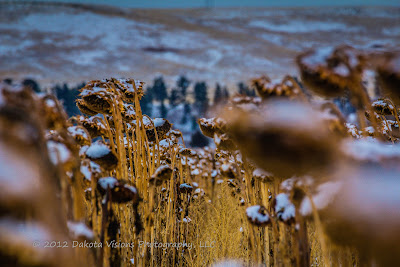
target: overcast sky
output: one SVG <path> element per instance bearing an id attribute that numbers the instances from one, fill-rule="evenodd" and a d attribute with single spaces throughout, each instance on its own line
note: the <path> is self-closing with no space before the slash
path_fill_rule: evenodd
<path id="1" fill-rule="evenodd" d="M 198 7 L 202 7 L 206 6 L 206 3 L 211 3 L 212 6 L 221 7 L 239 6 L 244 7 L 271 6 L 325 6 L 329 5 L 336 6 L 347 5 L 345 6 L 374 5 L 381 5 L 400 6 L 400 0 L 322 0 L 74 0 L 48 0 L 46 1 L 65 2 L 94 3 L 121 6 L 147 8 L 175 8 Z"/>

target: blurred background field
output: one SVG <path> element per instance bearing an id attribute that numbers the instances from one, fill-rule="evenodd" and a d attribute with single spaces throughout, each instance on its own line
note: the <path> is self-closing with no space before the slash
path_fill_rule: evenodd
<path id="1" fill-rule="evenodd" d="M 217 81 L 227 86 L 232 92 L 239 81 L 247 82 L 251 78 L 266 73 L 273 78 L 280 78 L 287 74 L 296 75 L 297 71 L 293 61 L 294 56 L 305 49 L 343 44 L 347 44 L 362 48 L 374 46 L 395 46 L 400 38 L 399 7 L 341 7 L 319 6 L 289 8 L 265 7 L 170 9 L 133 9 L 125 7 L 79 4 L 41 3 L 19 3 L 23 1 L 11 1 L 11 3 L 0 3 L 0 77 L 23 78 L 27 76 L 34 78 L 44 86 L 65 82 L 74 85 L 88 80 L 112 76 L 119 77 L 137 77 L 149 84 L 157 75 L 163 75 L 170 88 L 181 74 L 194 81 L 205 81 L 213 87 Z"/>

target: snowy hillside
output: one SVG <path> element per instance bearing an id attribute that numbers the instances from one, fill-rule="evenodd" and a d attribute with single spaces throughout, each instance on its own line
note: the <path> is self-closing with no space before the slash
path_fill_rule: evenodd
<path id="1" fill-rule="evenodd" d="M 0 77 L 9 77 L 16 78 L 30 76 L 46 84 L 63 81 L 67 81 L 72 84 L 86 80 L 113 76 L 122 77 L 134 77 L 150 83 L 157 74 L 162 74 L 171 85 L 179 74 L 184 74 L 193 80 L 206 80 L 210 85 L 218 81 L 231 85 L 241 80 L 245 81 L 257 75 L 268 74 L 276 78 L 288 73 L 297 74 L 292 61 L 298 51 L 312 47 L 346 43 L 361 47 L 376 45 L 394 46 L 399 44 L 400 34 L 399 18 L 400 8 L 362 8 L 352 9 L 348 8 L 238 9 L 190 10 L 136 10 L 111 8 L 108 14 L 105 8 L 89 8 L 85 6 L 52 6 L 0 4 Z"/>

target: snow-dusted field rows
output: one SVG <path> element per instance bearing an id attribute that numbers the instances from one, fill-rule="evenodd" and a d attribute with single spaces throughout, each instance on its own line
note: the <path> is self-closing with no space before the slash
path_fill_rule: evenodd
<path id="1" fill-rule="evenodd" d="M 37 6 L 9 5 L 1 4 L 0 9 L 0 76 L 17 78 L 27 76 L 33 77 L 44 83 L 59 81 L 79 82 L 83 80 L 113 76 L 136 77 L 149 82 L 158 74 L 163 74 L 168 82 L 172 84 L 178 75 L 185 74 L 194 80 L 206 80 L 211 84 L 217 81 L 232 85 L 241 79 L 245 81 L 257 75 L 268 74 L 274 77 L 279 77 L 287 73 L 296 74 L 292 60 L 298 52 L 308 48 L 346 43 L 359 47 L 368 47 L 373 45 L 398 46 L 400 37 L 399 8 L 336 8 L 254 9 L 174 10 L 121 10 L 119 14 L 114 7 L 109 14 L 92 10 L 59 6 Z"/>

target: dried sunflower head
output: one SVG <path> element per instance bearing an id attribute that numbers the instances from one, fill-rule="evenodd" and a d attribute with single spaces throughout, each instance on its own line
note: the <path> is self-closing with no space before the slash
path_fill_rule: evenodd
<path id="1" fill-rule="evenodd" d="M 372 258 L 381 266 L 389 266 L 396 265 L 400 258 L 400 247 L 397 245 L 400 240 L 400 195 L 398 194 L 400 186 L 398 170 L 391 169 L 369 165 L 364 165 L 360 167 L 354 166 L 347 168 L 342 168 L 335 174 L 335 178 L 343 184 L 339 190 L 338 195 L 328 208 L 326 212 L 330 215 L 330 220 L 324 222 L 324 227 L 328 235 L 334 243 L 346 246 L 350 245 L 357 248 L 362 257 Z"/>
<path id="2" fill-rule="evenodd" d="M 375 112 L 380 115 L 390 115 L 394 114 L 395 110 L 395 107 L 386 99 L 378 99 L 372 103 L 372 107 Z"/>
<path id="3" fill-rule="evenodd" d="M 293 223 L 295 219 L 295 215 L 296 211 L 295 206 L 290 200 L 289 195 L 284 193 L 277 194 L 273 202 L 273 205 L 275 213 L 279 220 L 280 220 L 288 224 L 289 224 Z"/>
<path id="4" fill-rule="evenodd" d="M 161 118 L 157 118 L 153 119 L 154 126 L 156 130 L 156 131 L 154 131 L 154 128 L 152 127 L 146 130 L 146 134 L 149 141 L 150 142 L 154 142 L 157 140 L 156 137 L 155 132 L 156 132 L 157 132 L 157 136 L 159 141 L 165 138 L 166 138 L 166 134 L 168 133 L 172 126 L 172 125 L 168 120 Z"/>
<path id="5" fill-rule="evenodd" d="M 90 136 L 87 130 L 82 126 L 71 126 L 67 129 L 69 133 L 75 140 L 75 142 L 81 146 L 90 145 L 91 141 Z"/>
<path id="6" fill-rule="evenodd" d="M 341 197 L 341 191 L 344 184 L 340 181 L 327 181 L 316 186 L 313 190 L 311 197 L 313 204 L 311 202 L 310 197 L 303 195 L 296 200 L 301 201 L 295 205 L 298 206 L 298 210 L 301 216 L 306 217 L 313 218 L 313 205 L 320 215 L 322 219 L 329 218 L 327 212 L 329 208 L 336 200 L 336 199 Z M 293 195 L 295 195 L 295 192 L 300 190 L 301 185 L 295 184 L 291 190 Z"/>
<path id="7" fill-rule="evenodd" d="M 281 81 L 273 81 L 267 76 L 263 76 L 252 80 L 252 85 L 256 90 L 259 96 L 263 99 L 267 99 L 273 97 L 283 97 L 292 98 L 297 96 L 301 93 L 299 87 L 294 84 L 295 83 L 294 79 L 288 76 L 284 77 Z"/>
<path id="8" fill-rule="evenodd" d="M 170 130 L 167 135 L 167 137 L 171 138 L 171 140 L 174 140 L 172 141 L 177 142 L 178 139 L 182 137 L 182 135 L 181 131 L 177 130 Z"/>
<path id="9" fill-rule="evenodd" d="M 112 78 L 105 80 L 108 82 L 119 92 L 121 93 L 123 100 L 129 103 L 134 103 L 135 99 L 135 96 L 137 96 L 139 101 L 141 99 L 144 94 L 143 88 L 144 82 L 138 81 L 140 80 L 128 79 L 118 79 Z"/>
<path id="10" fill-rule="evenodd" d="M 58 101 L 54 96 L 50 95 L 46 95 L 45 97 L 41 98 L 41 109 L 42 115 L 45 119 L 47 129 L 60 129 L 64 127 L 65 125 L 66 115 L 60 105 Z"/>
<path id="11" fill-rule="evenodd" d="M 157 168 L 152 176 L 153 178 L 164 181 L 167 180 L 171 179 L 171 176 L 173 171 L 171 167 L 169 165 L 165 164 L 166 165 L 162 165 Z"/>
<path id="12" fill-rule="evenodd" d="M 272 182 L 274 178 L 272 174 L 268 172 L 267 172 L 260 168 L 255 168 L 253 172 L 253 177 L 258 180 L 264 183 L 268 183 Z"/>
<path id="13" fill-rule="evenodd" d="M 347 130 L 347 133 L 354 138 L 359 139 L 357 138 L 361 138 L 362 134 L 362 132 L 358 129 L 356 125 L 350 123 L 346 123 L 345 126 Z"/>
<path id="14" fill-rule="evenodd" d="M 366 110 L 365 112 L 365 116 L 369 122 L 370 121 L 371 121 L 373 117 L 372 116 L 370 111 Z M 375 115 L 375 120 L 379 123 L 383 122 L 382 121 L 382 119 L 374 110 L 373 113 L 374 117 Z"/>
<path id="15" fill-rule="evenodd" d="M 203 134 L 208 137 L 213 138 L 215 133 L 220 133 L 222 134 L 226 128 L 226 123 L 223 119 L 214 117 L 209 119 L 201 118 L 198 121 L 198 123 Z"/>
<path id="16" fill-rule="evenodd" d="M 339 109 L 334 103 L 330 102 L 327 102 L 322 104 L 320 108 L 323 113 L 328 125 L 330 131 L 331 131 L 339 135 L 344 137 L 347 136 L 347 129 L 345 126 L 346 121 L 343 115 Z"/>
<path id="17" fill-rule="evenodd" d="M 126 122 L 130 122 L 136 119 L 136 115 L 135 106 L 131 104 L 128 104 L 124 103 L 123 106 L 123 110 L 122 114 L 123 118 Z"/>
<path id="18" fill-rule="evenodd" d="M 112 90 L 110 86 L 107 82 L 103 80 L 103 81 L 96 80 L 90 82 L 84 87 L 81 90 L 80 96 L 88 108 L 89 109 L 102 114 L 111 114 L 112 105 L 113 105 L 111 97 L 112 95 Z"/>
<path id="19" fill-rule="evenodd" d="M 236 150 L 237 148 L 232 138 L 227 134 L 221 134 L 215 133 L 214 136 L 214 142 L 216 146 L 219 150 L 232 151 Z"/>
<path id="20" fill-rule="evenodd" d="M 375 137 L 376 135 L 375 129 L 371 126 L 370 126 L 363 128 L 361 131 L 363 134 L 364 135 L 372 137 Z"/>
<path id="21" fill-rule="evenodd" d="M 178 150 L 180 151 L 179 152 L 182 156 L 193 157 L 197 156 L 197 154 L 195 150 L 187 148 L 182 148 Z"/>
<path id="22" fill-rule="evenodd" d="M 76 102 L 76 104 L 79 110 L 84 114 L 89 116 L 93 116 L 99 113 L 95 111 L 90 109 L 83 99 L 77 99 Z"/>
<path id="23" fill-rule="evenodd" d="M 290 177 L 296 175 L 302 175 L 311 172 L 319 172 L 325 170 L 334 163 L 337 150 L 335 147 L 336 135 L 329 131 L 325 120 L 323 114 L 302 103 L 290 101 L 274 101 L 266 103 L 266 106 L 258 113 L 251 113 L 232 111 L 224 115 L 227 119 L 230 133 L 241 150 L 259 166 L 275 175 L 282 177 Z"/>
<path id="24" fill-rule="evenodd" d="M 0 105 L 0 139 L 5 140 L 9 143 L 12 143 L 21 146 L 28 146 L 40 150 L 40 144 L 44 142 L 40 142 L 42 135 L 42 126 L 35 116 L 32 114 L 27 113 L 23 110 L 13 106 L 7 105 Z"/>
<path id="25" fill-rule="evenodd" d="M 36 100 L 36 96 L 31 88 L 26 86 L 18 85 L 11 85 L 0 82 L 0 105 L 3 102 L 10 106 L 13 106 L 25 111 L 30 112 L 36 108 L 37 104 Z"/>
<path id="26" fill-rule="evenodd" d="M 85 159 L 81 161 L 80 172 L 82 173 L 84 180 L 84 185 L 85 183 L 86 187 L 89 187 L 92 179 L 94 179 L 97 181 L 100 177 L 102 171 L 100 165 L 97 164 L 92 161 L 88 160 L 89 159 Z"/>
<path id="27" fill-rule="evenodd" d="M 211 119 L 200 118 L 198 121 L 198 123 L 203 134 L 208 137 L 213 138 L 215 132 L 215 128 L 213 118 Z"/>
<path id="28" fill-rule="evenodd" d="M 47 147 L 49 154 L 50 159 L 52 163 L 56 166 L 62 166 L 62 168 L 66 171 L 71 171 L 78 166 L 78 158 L 74 155 L 74 150 L 70 149 L 68 145 L 64 144 L 66 143 L 64 142 L 53 140 L 48 140 L 47 143 Z"/>
<path id="29" fill-rule="evenodd" d="M 238 171 L 236 167 L 233 163 L 225 162 L 227 163 L 225 163 L 221 165 L 219 170 L 221 175 L 222 175 L 225 177 L 232 179 L 237 178 L 239 175 Z"/>
<path id="30" fill-rule="evenodd" d="M 381 122 L 381 128 L 384 135 L 389 141 L 397 142 L 400 137 L 400 129 L 397 121 L 390 120 L 386 120 Z"/>
<path id="31" fill-rule="evenodd" d="M 231 105 L 236 106 L 241 104 L 245 104 L 252 103 L 256 105 L 259 105 L 261 102 L 261 98 L 257 97 L 242 95 L 238 94 L 234 96 L 233 96 L 229 101 Z"/>
<path id="32" fill-rule="evenodd" d="M 179 189 L 180 193 L 186 194 L 190 194 L 193 190 L 193 186 L 187 183 L 183 183 L 179 185 Z"/>
<path id="33" fill-rule="evenodd" d="M 271 223 L 270 218 L 270 217 L 267 210 L 264 206 L 256 205 L 254 206 L 248 207 L 246 210 L 246 214 L 249 221 L 251 223 L 257 226 L 265 226 Z"/>
<path id="34" fill-rule="evenodd" d="M 100 136 L 105 136 L 107 132 L 106 128 L 103 122 L 103 118 L 99 115 L 93 116 L 89 118 L 86 118 L 82 116 L 78 116 L 73 118 L 76 122 L 81 123 L 83 127 L 87 130 L 90 135 L 92 139 L 97 137 Z"/>
<path id="35" fill-rule="evenodd" d="M 111 150 L 108 145 L 105 144 L 99 141 L 93 143 L 86 151 L 85 153 L 87 158 L 88 158 L 98 164 L 103 168 L 106 170 L 111 170 L 115 169 L 118 163 L 118 159 L 116 155 Z"/>
<path id="36" fill-rule="evenodd" d="M 378 80 L 382 87 L 383 93 L 391 99 L 396 105 L 400 105 L 400 52 L 392 53 L 387 56 L 383 63 L 379 64 L 377 70 L 378 76 Z"/>
<path id="37" fill-rule="evenodd" d="M 11 110 L 5 112 L 5 107 L 0 105 L 0 156 L 1 160 L 0 177 L 0 186 L 1 190 L 0 199 L 0 215 L 5 216 L 15 215 L 22 218 L 26 218 L 26 214 L 30 214 L 32 219 L 36 216 L 40 217 L 40 213 L 43 208 L 40 204 L 46 205 L 46 203 L 41 203 L 43 199 L 48 197 L 44 193 L 48 191 L 53 185 L 53 179 L 45 180 L 52 177 L 54 168 L 50 162 L 48 152 L 45 148 L 46 144 L 39 128 L 35 129 L 36 121 L 22 110 L 17 109 L 21 114 L 23 121 L 16 121 L 17 117 L 11 112 L 15 107 L 9 107 Z M 5 251 L 3 246 L 0 250 Z M 28 119 L 25 124 L 25 119 Z M 6 118 L 11 115 L 12 117 Z"/>
<path id="38" fill-rule="evenodd" d="M 158 187 L 162 185 L 164 181 L 165 180 L 158 179 L 154 176 L 153 176 L 149 178 L 149 183 L 150 185 Z"/>
<path id="39" fill-rule="evenodd" d="M 326 97 L 334 97 L 343 95 L 345 91 L 355 75 L 361 76 L 361 74 L 365 64 L 365 57 L 353 48 L 348 46 L 342 46 L 335 49 L 331 48 L 324 48 L 316 50 L 312 50 L 301 54 L 297 57 L 297 64 L 300 69 L 301 76 L 303 81 L 306 86 L 317 94 Z"/>
<path id="40" fill-rule="evenodd" d="M 97 188 L 102 195 L 106 194 L 107 190 L 110 190 L 111 194 L 111 198 L 112 202 L 118 203 L 122 203 L 131 202 L 136 203 L 140 200 L 137 190 L 134 186 L 130 185 L 129 182 L 123 180 L 119 180 L 113 177 L 103 177 L 98 180 L 97 184 Z"/>

